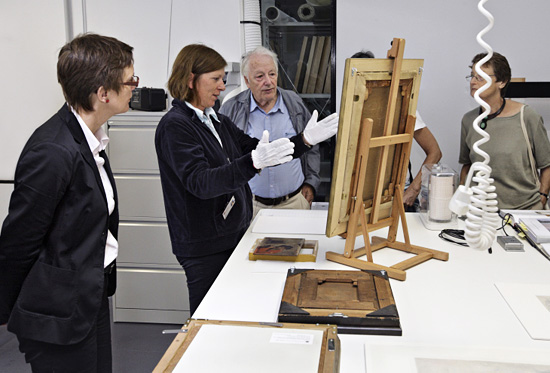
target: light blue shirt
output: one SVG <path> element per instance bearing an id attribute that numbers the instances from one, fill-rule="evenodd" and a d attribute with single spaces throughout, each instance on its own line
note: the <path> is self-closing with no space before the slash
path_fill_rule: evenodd
<path id="1" fill-rule="evenodd" d="M 266 198 L 275 198 L 287 195 L 295 191 L 303 184 L 304 180 L 300 159 L 296 158 L 289 162 L 284 164 L 263 169 L 261 173 L 256 175 L 249 181 L 249 185 L 254 195 Z M 261 139 L 264 130 L 268 130 L 270 135 L 269 140 L 272 141 L 281 138 L 289 138 L 297 134 L 292 123 L 286 106 L 279 93 L 277 101 L 272 109 L 269 113 L 265 113 L 256 103 L 253 97 L 251 97 L 249 124 L 247 131 L 249 136 Z"/>

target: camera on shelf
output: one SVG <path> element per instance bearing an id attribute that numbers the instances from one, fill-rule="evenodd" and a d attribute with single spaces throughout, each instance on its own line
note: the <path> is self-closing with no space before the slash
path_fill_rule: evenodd
<path id="1" fill-rule="evenodd" d="M 132 93 L 132 97 L 130 101 L 130 107 L 135 110 L 152 111 L 162 111 L 166 109 L 166 103 L 167 95 L 163 89 L 157 88 L 153 88 L 143 87 L 134 89 Z"/>

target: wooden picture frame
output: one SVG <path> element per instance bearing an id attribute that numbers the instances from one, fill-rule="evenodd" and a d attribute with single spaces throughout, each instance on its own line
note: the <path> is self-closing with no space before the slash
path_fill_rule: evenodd
<path id="1" fill-rule="evenodd" d="M 339 373 L 340 354 L 341 348 L 336 325 L 318 325 L 291 323 L 246 322 L 213 320 L 198 320 L 190 319 L 176 336 L 155 368 L 152 373 L 167 373 L 180 370 L 177 364 L 190 349 L 195 358 L 204 359 L 218 359 L 217 350 L 222 349 L 225 345 L 235 343 L 230 340 L 219 340 L 212 343 L 207 350 L 200 350 L 192 348 L 198 334 L 203 326 L 213 327 L 217 328 L 226 326 L 259 330 L 270 330 L 274 333 L 295 333 L 300 330 L 300 335 L 314 330 L 322 335 L 318 352 L 319 359 L 317 365 L 317 373 Z M 297 358 L 306 360 L 307 356 L 300 357 L 292 353 L 294 344 L 284 343 L 290 355 L 286 357 L 290 361 Z M 251 359 L 250 365 L 245 361 L 239 361 L 239 365 L 246 367 L 245 371 L 260 371 L 261 367 L 255 366 Z M 269 352 L 269 341 L 259 340 L 252 340 L 260 347 L 266 346 L 262 351 Z M 225 364 L 232 364 L 229 360 Z M 277 367 L 270 367 L 270 371 Z M 247 353 L 246 348 L 242 353 Z M 236 371 L 235 367 L 230 371 Z"/>
<path id="2" fill-rule="evenodd" d="M 389 59 L 350 59 L 346 59 L 339 126 L 335 154 L 326 235 L 330 237 L 346 233 L 350 214 L 350 194 L 359 139 L 360 126 L 362 118 L 372 118 L 373 122 L 371 139 L 383 136 L 384 126 L 389 97 L 389 92 L 393 62 Z M 394 121 L 392 125 L 391 134 L 407 134 L 412 136 L 414 124 L 408 133 L 405 128 L 408 115 L 415 115 L 423 60 L 403 60 L 397 105 L 393 114 Z M 370 150 L 363 199 L 367 204 L 365 212 L 369 219 L 376 185 L 373 183 L 380 159 L 380 147 Z M 396 169 L 387 166 L 381 192 L 382 197 L 379 215 L 383 217 L 390 216 L 394 190 L 390 189 L 398 182 Z M 394 145 L 391 149 L 392 154 L 388 161 L 393 161 L 400 151 L 399 147 Z"/>
<path id="3" fill-rule="evenodd" d="M 402 332 L 399 316 L 388 277 L 386 272 L 378 271 L 292 269 L 288 271 L 278 316 L 280 322 L 316 324 L 337 324 L 339 334 L 357 334 L 390 335 L 401 336 Z"/>
<path id="4" fill-rule="evenodd" d="M 344 253 L 326 252 L 326 259 L 360 269 L 385 270 L 392 279 L 405 280 L 406 276 L 405 270 L 430 259 L 449 260 L 447 253 L 410 244 L 403 203 L 403 194 L 414 131 L 415 118 L 423 60 L 403 60 L 405 40 L 394 38 L 387 59 L 346 59 L 343 90 L 326 232 L 327 237 L 338 235 L 346 236 Z M 390 267 L 374 264 L 372 252 L 387 247 L 416 255 Z M 389 227 L 387 238 L 373 237 L 371 244 L 370 232 Z M 366 246 L 355 250 L 355 238 L 362 233 Z M 395 241 L 400 223 L 402 227 L 404 242 Z M 366 255 L 366 260 L 358 258 Z"/>

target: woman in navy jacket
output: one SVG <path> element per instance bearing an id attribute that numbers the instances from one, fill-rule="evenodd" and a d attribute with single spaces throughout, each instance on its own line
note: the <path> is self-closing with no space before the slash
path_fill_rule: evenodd
<path id="1" fill-rule="evenodd" d="M 174 98 L 171 109 L 162 119 L 157 127 L 155 140 L 167 219 L 173 251 L 185 271 L 189 293 L 191 315 L 195 311 L 248 227 L 252 217 L 252 195 L 247 182 L 263 168 L 283 163 L 301 155 L 315 144 L 307 144 L 301 134 L 290 139 L 279 139 L 270 143 L 266 132 L 260 141 L 248 136 L 233 124 L 229 118 L 214 111 L 213 107 L 221 91 L 225 90 L 224 80 L 226 61 L 214 50 L 201 44 L 193 44 L 183 48 L 176 58 L 168 85 L 169 91 Z M 328 129 L 313 122 L 309 131 L 327 138 L 336 132 L 337 127 Z"/>
<path id="2" fill-rule="evenodd" d="M 138 79 L 134 76 L 132 47 L 113 38 L 92 34 L 77 37 L 62 48 L 58 56 L 57 72 L 67 103 L 54 115 L 34 132 L 23 149 L 16 168 L 14 189 L 9 206 L 9 213 L 3 225 L 0 237 L 0 324 L 8 323 L 8 330 L 16 334 L 27 361 L 35 372 L 111 372 L 111 347 L 108 297 L 114 293 L 116 285 L 115 259 L 117 255 L 118 208 L 115 184 L 104 149 L 108 139 L 101 127 L 113 115 L 127 111 L 133 88 L 137 87 Z"/>

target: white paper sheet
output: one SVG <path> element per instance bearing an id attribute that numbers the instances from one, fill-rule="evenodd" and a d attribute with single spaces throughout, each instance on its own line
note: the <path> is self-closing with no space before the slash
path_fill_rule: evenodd
<path id="1" fill-rule="evenodd" d="M 550 311 L 547 307 L 548 301 L 550 297 L 550 284 L 531 284 L 509 283 L 496 283 L 495 285 L 500 293 L 503 297 L 532 339 L 545 340 L 550 340 Z"/>
<path id="2" fill-rule="evenodd" d="M 223 325 L 203 325 L 173 371 L 174 373 L 191 372 L 258 373 L 256 372 L 269 373 L 290 372 L 317 373 L 321 351 L 323 330 L 315 330 L 270 328 Z"/>
<path id="3" fill-rule="evenodd" d="M 328 211 L 324 210 L 300 210 L 280 209 L 276 210 L 268 209 L 264 209 L 259 212 L 253 224 L 252 232 L 266 234 L 266 233 L 295 234 L 314 234 L 325 235 Z"/>
<path id="4" fill-rule="evenodd" d="M 391 344 L 393 345 L 365 345 L 366 372 L 432 373 L 461 373 L 465 372 L 480 373 L 498 372 L 503 373 L 531 373 L 550 372 L 550 355 L 545 347 L 537 350 L 529 349 L 514 349 L 484 348 L 477 346 L 456 346 L 416 345 L 412 346 Z"/>

